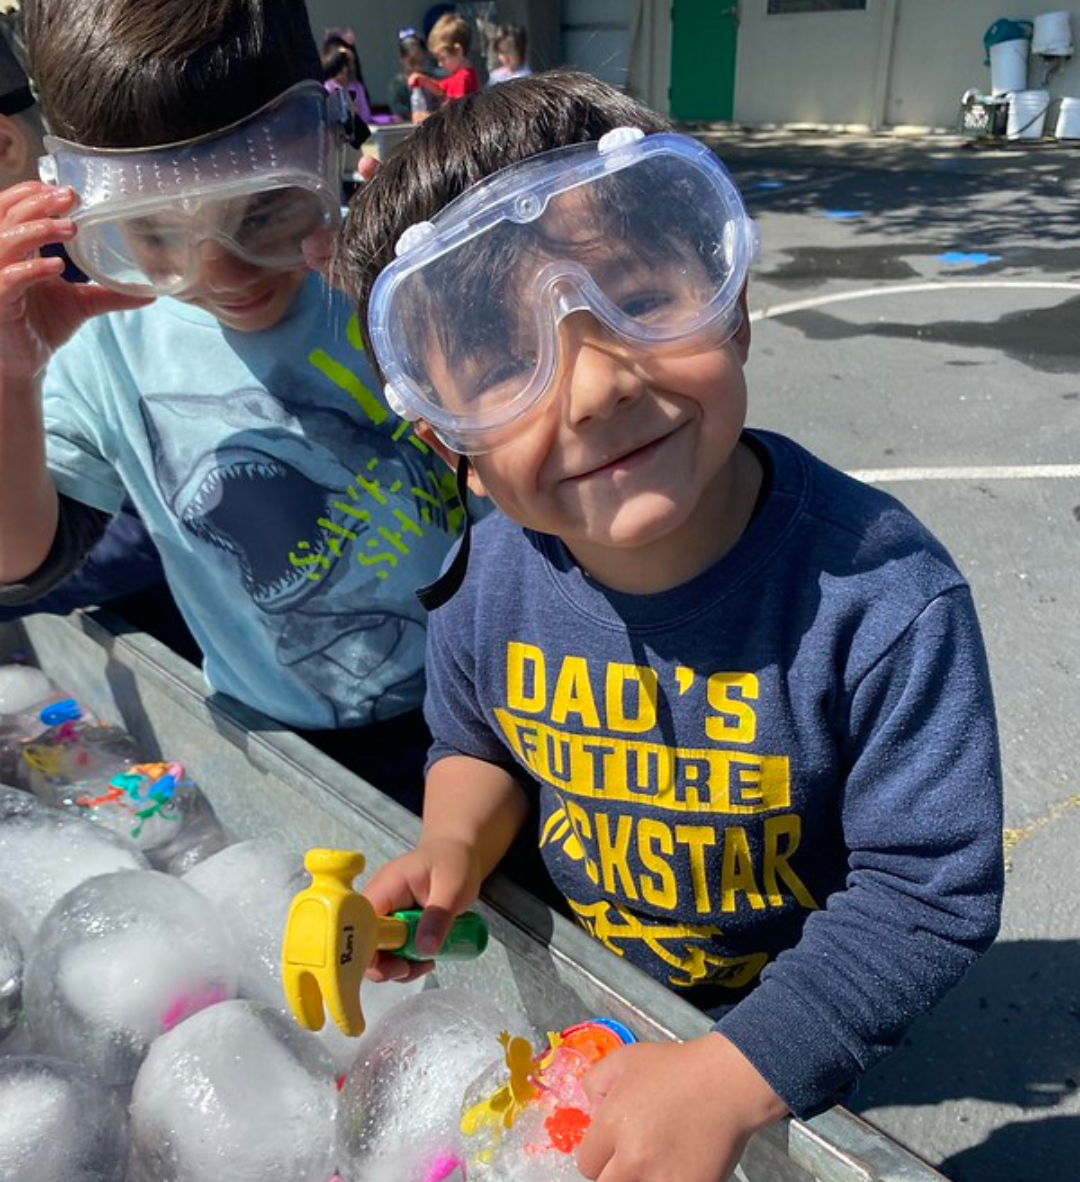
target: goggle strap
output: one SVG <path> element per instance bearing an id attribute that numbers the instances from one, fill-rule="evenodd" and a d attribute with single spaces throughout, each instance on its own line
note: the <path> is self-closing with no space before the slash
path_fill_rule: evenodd
<path id="1" fill-rule="evenodd" d="M 471 518 L 468 506 L 468 478 L 469 462 L 467 456 L 460 456 L 456 473 L 456 493 L 464 511 L 464 523 L 459 545 L 451 563 L 432 583 L 416 589 L 415 593 L 422 607 L 429 612 L 441 607 L 460 589 L 466 573 L 471 545 Z"/>
<path id="2" fill-rule="evenodd" d="M 353 109 L 346 118 L 344 128 L 344 136 L 347 143 L 354 149 L 358 149 L 371 137 L 371 130 L 368 123 Z"/>

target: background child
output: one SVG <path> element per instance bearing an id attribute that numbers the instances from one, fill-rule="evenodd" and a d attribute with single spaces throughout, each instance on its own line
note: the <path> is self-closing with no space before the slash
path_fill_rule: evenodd
<path id="1" fill-rule="evenodd" d="M 498 64 L 489 72 L 489 85 L 531 75 L 532 71 L 526 61 L 527 47 L 527 35 L 523 26 L 510 24 L 500 27 L 493 40 L 493 48 Z"/>
<path id="2" fill-rule="evenodd" d="M 439 98 L 421 86 L 410 86 L 409 78 L 415 74 L 430 75 L 434 66 L 425 41 L 415 28 L 407 27 L 398 32 L 398 51 L 401 71 L 390 80 L 388 101 L 391 112 L 401 120 L 418 122 L 439 105 Z"/>
<path id="3" fill-rule="evenodd" d="M 350 210 L 336 266 L 353 283 L 391 395 L 423 435 L 502 509 L 478 525 L 460 588 L 430 617 L 427 710 L 433 734 L 419 847 L 377 871 L 366 891 L 378 911 L 420 902 L 426 908 L 418 945 L 436 949 L 452 916 L 471 903 L 537 801 L 541 853 L 571 912 L 594 937 L 716 1018 L 712 1032 L 687 1042 L 625 1047 L 593 1068 L 584 1081 L 594 1111 L 576 1158 L 582 1175 L 648 1182 L 722 1182 L 752 1134 L 789 1111 L 805 1116 L 835 1101 L 959 980 L 997 932 L 1002 888 L 1001 781 L 990 683 L 970 590 L 941 545 L 894 499 L 827 466 L 785 436 L 745 428 L 750 330 L 744 289 L 755 236 L 736 188 L 713 155 L 613 88 L 586 76 L 552 71 L 442 107 L 383 169 Z M 431 225 L 395 260 L 401 233 L 420 221 Z M 402 977 L 410 970 L 387 957 L 379 974 Z"/>
<path id="4" fill-rule="evenodd" d="M 361 119 L 369 125 L 393 122 L 393 116 L 384 112 L 373 112 L 366 87 L 363 80 L 362 69 L 352 30 L 327 30 L 320 56 L 324 85 L 329 92 L 338 89 L 345 91 Z"/>
<path id="5" fill-rule="evenodd" d="M 210 9 L 180 0 L 32 0 L 24 6 L 27 50 L 50 130 L 67 142 L 50 146 L 81 191 L 29 182 L 0 193 L 0 574 L 7 603 L 35 599 L 75 567 L 127 495 L 149 527 L 177 602 L 198 642 L 210 686 L 311 737 L 381 787 L 406 800 L 418 778 L 424 625 L 412 588 L 438 571 L 454 531 L 455 501 L 436 456 L 383 403 L 346 302 L 306 268 L 302 251 L 331 232 L 338 216 L 340 104 L 325 94 L 304 0 L 219 0 Z M 86 270 L 131 294 L 59 280 L 60 263 L 34 251 L 53 241 L 79 251 Z M 164 188 L 138 192 L 155 203 L 132 214 L 121 183 L 100 193 L 92 182 L 101 160 L 138 189 L 140 176 L 165 177 Z M 227 193 L 196 188 L 201 153 L 214 149 L 238 162 Z M 205 136 L 221 128 L 218 140 L 143 152 L 112 152 Z"/>
<path id="6" fill-rule="evenodd" d="M 472 94 L 480 89 L 479 76 L 468 59 L 471 42 L 471 28 L 467 20 L 455 14 L 446 13 L 437 20 L 431 30 L 428 40 L 428 48 L 445 76 L 438 80 L 420 72 L 410 74 L 408 81 L 410 87 L 420 87 L 442 102 Z"/>

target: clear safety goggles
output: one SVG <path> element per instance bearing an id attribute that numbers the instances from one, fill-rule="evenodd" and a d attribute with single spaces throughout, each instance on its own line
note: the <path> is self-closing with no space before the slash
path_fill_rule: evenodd
<path id="1" fill-rule="evenodd" d="M 342 156 L 346 136 L 355 133 L 356 118 L 343 94 L 328 94 L 317 81 L 305 81 L 290 88 L 257 112 L 223 130 L 186 141 L 143 149 L 98 149 L 47 136 L 39 170 L 43 181 L 75 189 L 80 199 L 73 216 L 78 231 L 67 249 L 76 263 L 92 278 L 115 290 L 141 295 L 179 294 L 197 278 L 202 244 L 213 241 L 253 266 L 288 269 L 303 263 L 302 241 L 321 228 L 335 229 L 340 220 Z"/>
<path id="2" fill-rule="evenodd" d="M 478 454 L 499 447 L 551 386 L 559 363 L 559 321 L 576 311 L 587 311 L 630 346 L 648 350 L 686 349 L 730 339 L 741 323 L 739 300 L 759 240 L 731 175 L 708 148 L 688 136 L 621 128 L 592 143 L 542 153 L 492 175 L 463 194 L 431 220 L 409 227 L 397 244 L 397 257 L 376 279 L 369 303 L 369 324 L 373 350 L 387 382 L 386 397 L 395 411 L 408 419 L 425 419 L 447 444 L 462 454 Z"/>

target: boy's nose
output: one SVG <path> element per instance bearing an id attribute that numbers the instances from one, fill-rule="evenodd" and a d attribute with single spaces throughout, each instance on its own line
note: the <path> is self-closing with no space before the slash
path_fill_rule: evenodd
<path id="1" fill-rule="evenodd" d="M 197 285 L 217 293 L 242 289 L 250 285 L 253 275 L 262 269 L 255 264 L 249 263 L 234 253 L 223 243 L 209 237 L 198 243 L 196 249 Z"/>
<path id="2" fill-rule="evenodd" d="M 592 419 L 603 420 L 640 397 L 645 387 L 633 350 L 618 338 L 590 312 L 573 312 L 560 322 L 560 363 L 564 413 L 575 426 Z"/>

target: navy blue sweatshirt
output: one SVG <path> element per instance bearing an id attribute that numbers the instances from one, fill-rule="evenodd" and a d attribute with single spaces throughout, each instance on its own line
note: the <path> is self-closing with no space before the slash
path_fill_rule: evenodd
<path id="1" fill-rule="evenodd" d="M 538 793 L 541 850 L 550 874 L 583 927 L 614 951 L 709 1013 L 795 1113 L 807 1114 L 837 1099 L 958 981 L 998 931 L 1002 885 L 1002 790 L 996 724 L 984 649 L 969 588 L 941 544 L 894 498 L 842 475 L 782 436 L 756 431 L 749 436 L 769 472 L 768 493 L 744 535 L 720 561 L 684 585 L 645 597 L 613 592 L 586 578 L 558 540 L 523 529 L 496 513 L 479 523 L 465 586 L 429 620 L 427 714 L 435 739 L 430 762 L 455 753 L 521 767 Z"/>

